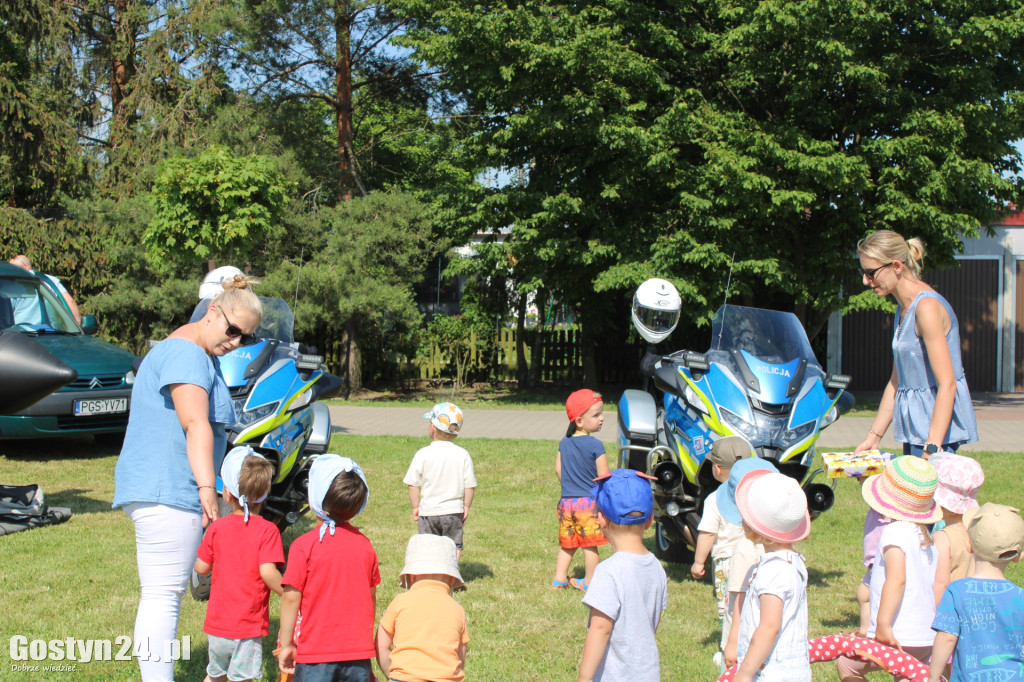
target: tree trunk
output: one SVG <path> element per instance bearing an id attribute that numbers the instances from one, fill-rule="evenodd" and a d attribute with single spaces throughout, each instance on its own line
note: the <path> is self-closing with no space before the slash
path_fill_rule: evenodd
<path id="1" fill-rule="evenodd" d="M 516 378 L 518 384 L 520 388 L 530 388 L 530 383 L 529 364 L 527 360 L 525 351 L 526 341 L 525 337 L 526 333 L 525 324 L 528 297 L 526 293 L 521 293 L 519 299 L 519 303 L 517 307 L 516 346 L 517 369 Z"/>
<path id="2" fill-rule="evenodd" d="M 137 23 L 131 16 L 130 0 L 114 0 L 113 5 L 114 13 L 113 42 L 110 46 L 110 93 L 112 117 L 110 125 L 109 144 L 115 149 L 124 146 L 128 141 L 134 117 L 130 107 L 126 106 L 124 101 L 128 95 L 131 82 L 136 72 L 135 55 L 136 45 Z"/>
<path id="3" fill-rule="evenodd" d="M 346 352 L 346 369 L 349 394 L 361 391 L 363 387 L 362 380 L 362 363 L 357 324 L 354 317 L 346 323 L 344 337 Z"/>
<path id="4" fill-rule="evenodd" d="M 349 3 L 345 0 L 335 0 L 336 59 L 335 66 L 335 91 L 336 136 L 338 163 L 338 181 L 339 197 L 341 201 L 351 201 L 354 182 L 352 151 L 352 84 L 351 61 L 351 17 L 349 11 Z"/>

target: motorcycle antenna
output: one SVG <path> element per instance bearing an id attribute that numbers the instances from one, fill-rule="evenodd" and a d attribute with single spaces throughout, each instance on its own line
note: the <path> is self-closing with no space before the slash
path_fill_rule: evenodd
<path id="1" fill-rule="evenodd" d="M 731 259 L 723 303 L 723 307 L 727 305 L 731 281 L 731 277 L 735 260 L 735 251 L 734 251 Z M 721 337 L 724 330 L 724 325 L 720 325 L 718 337 L 715 341 L 714 348 L 716 350 L 720 350 L 721 342 Z"/>

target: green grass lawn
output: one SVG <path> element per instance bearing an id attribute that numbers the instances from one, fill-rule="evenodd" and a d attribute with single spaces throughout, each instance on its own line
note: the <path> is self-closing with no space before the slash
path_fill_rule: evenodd
<path id="1" fill-rule="evenodd" d="M 480 485 L 467 527 L 462 571 L 469 588 L 456 596 L 468 614 L 472 641 L 466 669 L 470 681 L 572 680 L 582 649 L 587 612 L 578 593 L 549 590 L 557 548 L 555 506 L 559 488 L 553 472 L 555 441 L 468 439 L 462 442 L 473 455 Z M 132 526 L 125 513 L 110 509 L 116 452 L 85 441 L 42 441 L 31 443 L 0 443 L 0 482 L 41 484 L 51 505 L 72 507 L 76 515 L 67 523 L 0 538 L 0 620 L 3 635 L 0 680 L 54 679 L 46 675 L 13 672 L 8 643 L 13 634 L 33 639 L 110 639 L 131 634 L 139 595 Z M 865 506 L 855 482 L 839 481 L 836 506 L 815 522 L 810 538 L 800 546 L 809 567 L 810 631 L 812 638 L 856 626 L 854 589 L 862 574 L 860 539 Z M 383 582 L 378 591 L 378 617 L 399 588 L 397 579 L 409 535 L 414 532 L 402 477 L 413 452 L 426 443 L 425 438 L 335 436 L 331 450 L 354 458 L 365 467 L 371 489 L 370 505 L 357 521 L 378 551 Z M 711 584 L 690 579 L 688 566 L 668 565 L 669 605 L 658 633 L 664 681 L 714 680 L 717 674 L 710 661 L 719 637 Z M 1020 468 L 1020 454 L 982 453 L 977 456 L 988 475 L 981 499 L 1020 504 L 1015 486 Z M 202 631 L 204 605 L 186 596 L 178 635 L 191 636 L 190 660 L 178 663 L 177 680 L 202 680 L 206 662 L 206 639 Z M 136 680 L 139 674 L 133 661 L 79 663 L 66 680 Z M 276 667 L 268 653 L 278 625 L 278 598 L 271 598 L 271 640 L 265 643 L 267 677 L 276 680 Z M 836 680 L 834 666 L 816 664 L 814 680 Z M 313 525 L 306 517 L 284 535 L 286 544 Z M 1024 571 L 1016 563 L 1009 576 L 1020 584 Z M 575 560 L 573 574 L 582 576 L 581 559 Z"/>

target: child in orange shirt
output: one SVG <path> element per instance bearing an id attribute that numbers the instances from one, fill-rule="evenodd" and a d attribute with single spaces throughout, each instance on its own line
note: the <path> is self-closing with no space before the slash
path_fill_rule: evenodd
<path id="1" fill-rule="evenodd" d="M 465 678 L 464 668 L 469 638 L 465 611 L 451 596 L 453 590 L 464 586 L 458 567 L 455 543 L 447 536 L 419 534 L 411 537 L 406 550 L 405 565 L 400 575 L 401 584 L 409 590 L 395 597 L 380 620 L 376 635 L 377 662 L 387 679 L 402 682 L 462 682 Z"/>

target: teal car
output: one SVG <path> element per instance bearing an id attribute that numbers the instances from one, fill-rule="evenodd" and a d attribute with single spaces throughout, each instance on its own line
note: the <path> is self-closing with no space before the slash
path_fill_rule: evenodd
<path id="1" fill-rule="evenodd" d="M 85 434 L 99 435 L 124 433 L 127 425 L 131 390 L 135 378 L 132 370 L 133 354 L 93 336 L 97 330 L 96 317 L 86 314 L 79 326 L 59 295 L 45 282 L 30 272 L 8 263 L 0 263 L 0 329 L 30 336 L 54 355 L 77 371 L 78 379 L 12 416 L 0 416 L 0 439 L 35 438 Z"/>

